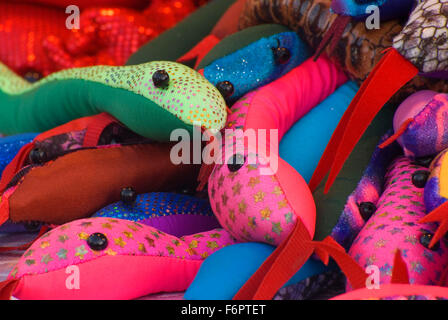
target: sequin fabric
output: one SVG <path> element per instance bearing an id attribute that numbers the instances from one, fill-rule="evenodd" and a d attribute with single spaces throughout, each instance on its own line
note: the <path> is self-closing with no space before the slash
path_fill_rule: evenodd
<path id="1" fill-rule="evenodd" d="M 112 217 L 134 221 L 138 221 L 150 218 L 177 215 L 193 215 L 214 216 L 209 203 L 207 200 L 179 194 L 169 193 L 156 192 L 138 195 L 134 204 L 130 205 L 125 204 L 121 201 L 110 205 L 102 209 L 93 215 L 96 217 Z"/>
<path id="2" fill-rule="evenodd" d="M 20 75 L 33 81 L 61 69 L 103 64 L 112 65 L 121 65 L 125 63 L 128 57 L 141 46 L 180 21 L 205 2 L 205 0 L 156 0 L 148 1 L 149 5 L 142 11 L 129 8 L 107 7 L 99 7 L 91 0 L 91 8 L 81 8 L 79 17 L 80 29 L 67 29 L 66 20 L 70 17 L 65 12 L 65 8 L 33 4 L 0 1 L 0 60 Z"/>
<path id="3" fill-rule="evenodd" d="M 0 138 L 0 176 L 6 166 L 10 163 L 22 147 L 26 144 L 31 142 L 37 135 L 36 133 L 26 133 L 28 134 L 23 134 L 6 137 Z"/>
<path id="4" fill-rule="evenodd" d="M 284 32 L 273 36 L 261 39 L 235 52 L 217 60 L 204 68 L 204 75 L 209 81 L 215 85 L 220 82 L 224 81 L 228 81 L 232 83 L 234 87 L 234 92 L 230 100 L 235 101 L 243 95 L 276 79 L 285 74 L 306 60 L 310 55 L 310 48 L 299 38 L 295 32 Z M 289 50 L 291 57 L 285 64 L 276 64 L 272 50 L 278 47 L 283 47 Z"/>
<path id="5" fill-rule="evenodd" d="M 44 85 L 51 82 L 72 79 L 80 79 L 100 83 L 108 86 L 127 90 L 140 95 L 152 101 L 162 108 L 168 111 L 186 123 L 199 122 L 203 127 L 220 129 L 224 127 L 227 117 L 225 101 L 219 91 L 201 75 L 192 69 L 179 63 L 164 61 L 154 61 L 138 65 L 124 66 L 96 66 L 63 70 L 52 74 L 35 83 L 30 84 L 13 73 L 5 66 L 0 64 L 0 89 L 4 92 L 11 95 L 19 95 L 35 89 L 44 89 Z M 152 79 L 153 74 L 159 70 L 165 70 L 170 77 L 169 84 L 166 88 L 156 87 Z"/>

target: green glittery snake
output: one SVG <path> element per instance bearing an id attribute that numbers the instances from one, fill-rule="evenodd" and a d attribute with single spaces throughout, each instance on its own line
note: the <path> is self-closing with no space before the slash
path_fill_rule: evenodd
<path id="1" fill-rule="evenodd" d="M 178 63 L 163 61 L 154 61 L 138 65 L 126 66 L 97 66 L 64 70 L 50 75 L 37 82 L 30 84 L 10 70 L 4 65 L 0 63 L 0 133 L 13 134 L 27 132 L 42 132 L 77 118 L 106 112 L 112 115 L 133 131 L 143 136 L 160 141 L 168 141 L 171 131 L 177 128 L 183 128 L 191 131 L 196 121 L 205 129 L 222 129 L 226 121 L 226 104 L 218 90 L 201 75 L 188 67 Z"/>

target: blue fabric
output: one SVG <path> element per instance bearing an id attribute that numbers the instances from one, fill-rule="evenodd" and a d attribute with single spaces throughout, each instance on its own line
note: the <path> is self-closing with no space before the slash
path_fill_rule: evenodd
<path id="1" fill-rule="evenodd" d="M 214 85 L 222 81 L 228 81 L 232 83 L 234 87 L 234 92 L 229 100 L 233 102 L 245 94 L 257 88 L 269 83 L 285 74 L 303 62 L 311 56 L 311 51 L 306 43 L 300 39 L 295 32 L 284 32 L 269 37 L 263 38 L 233 53 L 218 59 L 204 68 L 204 77 Z M 272 48 L 276 47 L 284 47 L 290 50 L 291 58 L 287 63 L 278 65 L 275 63 Z"/>
<path id="2" fill-rule="evenodd" d="M 262 243 L 254 243 L 242 243 L 228 246 L 214 253 L 203 262 L 194 280 L 183 297 L 188 300 L 230 300 L 264 261 L 275 249 L 275 247 Z M 312 276 L 334 269 L 334 266 L 326 267 L 323 263 L 313 259 L 309 259 L 304 265 L 288 282 L 285 286 L 297 283 Z"/>
<path id="3" fill-rule="evenodd" d="M 138 221 L 154 217 L 177 215 L 199 214 L 205 216 L 214 216 L 208 200 L 202 199 L 180 194 L 161 192 L 150 192 L 152 193 L 141 194 L 137 195 L 136 202 L 132 205 L 127 205 L 120 201 L 109 205 L 103 208 L 94 214 L 93 217 L 107 217 L 124 219 L 134 221 Z"/>
<path id="4" fill-rule="evenodd" d="M 279 147 L 280 156 L 300 173 L 308 183 L 330 139 L 332 134 L 348 106 L 355 95 L 359 88 L 356 83 L 349 81 L 341 86 L 331 95 L 307 114 L 290 128 L 281 141 Z"/>
<path id="5" fill-rule="evenodd" d="M 26 144 L 32 142 L 34 138 L 39 134 L 36 133 L 24 133 L 26 134 L 21 134 L 4 137 L 0 139 L 0 175 L 5 168 L 13 159 L 22 147 Z"/>
<path id="6" fill-rule="evenodd" d="M 414 6 L 416 0 L 378 0 L 364 1 L 366 2 L 361 4 L 354 0 L 333 0 L 331 6 L 332 11 L 338 14 L 350 16 L 356 18 L 357 20 L 364 19 L 371 14 L 366 14 L 366 8 L 371 5 L 379 6 L 380 20 L 382 21 L 386 21 L 394 19 L 408 17 L 411 10 Z"/>

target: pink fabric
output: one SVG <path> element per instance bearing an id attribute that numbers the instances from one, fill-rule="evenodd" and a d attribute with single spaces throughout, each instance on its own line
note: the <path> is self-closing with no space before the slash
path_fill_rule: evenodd
<path id="1" fill-rule="evenodd" d="M 251 105 L 246 120 L 245 129 L 279 129 L 279 142 L 292 125 L 305 115 L 313 108 L 334 92 L 336 88 L 345 83 L 348 79 L 346 75 L 329 60 L 322 55 L 315 63 L 312 58 L 310 58 L 284 76 L 259 89 L 252 99 Z"/>
<path id="2" fill-rule="evenodd" d="M 432 300 L 441 298 L 448 299 L 448 288 L 436 286 L 410 285 L 404 284 L 387 284 L 380 287 L 380 289 L 371 289 L 365 288 L 349 292 L 335 297 L 329 300 L 365 300 L 389 298 L 397 300 L 401 299 L 405 299 L 410 296 L 424 296 L 428 299 Z"/>
<path id="3" fill-rule="evenodd" d="M 148 294 L 160 292 L 169 292 L 186 290 L 193 280 L 200 267 L 202 260 L 192 260 L 154 256 L 140 256 L 122 255 L 118 256 L 104 256 L 100 259 L 91 260 L 85 263 L 76 264 L 79 268 L 79 289 L 68 289 L 65 282 L 74 272 L 66 273 L 65 268 L 37 275 L 24 275 L 13 294 L 15 298 L 27 300 L 62 300 L 89 299 L 100 300 L 115 299 L 119 300 L 139 298 Z"/>
<path id="4" fill-rule="evenodd" d="M 16 266 L 11 272 L 8 279 L 24 279 L 18 294 L 28 297 L 36 297 L 40 294 L 51 294 L 51 292 L 45 293 L 45 289 L 31 284 L 43 284 L 54 276 L 56 281 L 63 275 L 67 266 L 76 265 L 82 268 L 82 275 L 94 279 L 95 275 L 99 278 L 103 276 L 102 268 L 107 268 L 107 272 L 114 274 L 124 273 L 121 277 L 124 285 L 126 279 L 148 279 L 153 282 L 147 283 L 133 282 L 136 288 L 127 289 L 120 287 L 118 281 L 116 290 L 118 295 L 123 292 L 122 298 L 131 298 L 138 297 L 137 293 L 147 294 L 162 291 L 177 291 L 185 290 L 200 265 L 188 261 L 201 261 L 211 254 L 224 246 L 236 243 L 234 239 L 224 230 L 218 229 L 178 238 L 162 232 L 154 228 L 134 222 L 125 220 L 99 217 L 73 221 L 50 231 L 37 240 L 24 254 Z M 98 232 L 104 234 L 108 240 L 108 246 L 103 251 L 94 251 L 87 245 L 88 236 Z M 82 292 L 88 296 L 98 296 L 99 292 Z M 158 266 L 159 262 L 164 264 L 164 269 Z M 188 275 L 187 278 L 179 280 L 183 275 Z M 102 289 L 92 284 L 92 288 Z M 165 278 L 172 276 L 171 281 Z M 103 258 L 109 263 L 102 262 Z M 146 274 L 133 274 L 137 272 Z M 141 259 L 135 257 L 146 257 Z M 109 295 L 114 296 L 115 292 Z M 144 260 L 145 264 L 140 263 Z M 65 293 L 70 295 L 74 293 Z"/>
<path id="5" fill-rule="evenodd" d="M 434 234 L 436 228 L 435 224 L 421 224 L 417 222 L 425 215 L 425 208 L 423 202 L 423 189 L 415 187 L 412 183 L 412 174 L 418 170 L 425 170 L 425 168 L 411 164 L 410 160 L 404 157 L 399 157 L 392 164 L 386 177 L 385 189 L 378 202 L 377 210 L 374 214 L 366 223 L 364 227 L 358 235 L 349 251 L 350 255 L 363 267 L 374 265 L 380 269 L 380 284 L 390 283 L 395 253 L 398 248 L 401 252 L 402 257 L 406 264 L 409 271 L 409 279 L 411 284 L 434 285 L 438 283 L 444 270 L 448 265 L 448 248 L 444 241 L 440 241 L 440 249 L 433 251 L 420 244 L 420 238 L 425 231 Z"/>
<path id="6" fill-rule="evenodd" d="M 231 141 L 223 141 L 224 152 L 216 156 L 223 161 L 224 165 L 216 165 L 209 179 L 209 192 L 212 209 L 223 227 L 237 239 L 243 241 L 259 241 L 277 245 L 290 234 L 299 217 L 313 238 L 315 227 L 315 204 L 311 193 L 305 181 L 295 169 L 278 157 L 278 149 L 271 149 L 269 130 L 266 136 L 267 147 L 265 151 L 258 149 L 260 134 L 255 142 L 235 132 Z M 227 129 L 241 129 L 246 133 L 248 129 L 254 129 L 256 134 L 259 134 L 258 129 L 278 129 L 278 142 L 291 126 L 348 79 L 329 59 L 322 57 L 315 62 L 310 59 L 277 80 L 257 90 L 247 94 L 233 105 L 232 112 L 228 117 Z M 245 165 L 235 172 L 230 172 L 227 165 L 229 158 L 236 153 L 242 153 L 245 157 Z M 273 159 L 277 162 L 278 166 L 273 165 Z"/>

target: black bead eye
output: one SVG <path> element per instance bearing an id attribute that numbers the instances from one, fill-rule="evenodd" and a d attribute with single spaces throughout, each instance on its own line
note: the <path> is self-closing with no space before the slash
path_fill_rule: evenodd
<path id="1" fill-rule="evenodd" d="M 39 148 L 35 148 L 31 150 L 29 155 L 29 159 L 32 164 L 41 164 L 45 162 L 46 160 L 46 155 L 44 151 L 41 149 Z"/>
<path id="2" fill-rule="evenodd" d="M 429 171 L 421 170 L 417 170 L 419 171 L 415 171 L 412 175 L 412 182 L 415 187 L 420 188 L 424 188 L 425 185 L 429 176 Z"/>
<path id="3" fill-rule="evenodd" d="M 290 51 L 286 48 L 282 47 L 276 47 L 278 48 L 273 48 L 274 60 L 276 63 L 277 64 L 284 64 L 288 62 L 291 56 L 291 55 Z"/>
<path id="4" fill-rule="evenodd" d="M 108 244 L 108 240 L 106 236 L 104 234 L 100 233 L 94 233 L 90 235 L 87 240 L 87 243 L 90 248 L 95 251 L 100 251 L 104 250 L 107 246 Z"/>
<path id="5" fill-rule="evenodd" d="M 245 160 L 244 156 L 240 154 L 235 154 L 228 160 L 228 164 L 227 164 L 229 171 L 234 172 L 238 171 L 244 164 Z"/>
<path id="6" fill-rule="evenodd" d="M 29 221 L 24 223 L 24 226 L 27 231 L 36 231 L 40 229 L 41 223 L 37 221 Z"/>
<path id="7" fill-rule="evenodd" d="M 218 83 L 217 83 L 216 87 L 223 97 L 225 99 L 227 99 L 233 95 L 234 91 L 234 87 L 232 83 L 228 81 L 223 81 Z"/>
<path id="8" fill-rule="evenodd" d="M 152 78 L 154 85 L 159 88 L 165 88 L 169 85 L 169 81 L 170 79 L 168 73 L 164 70 L 158 70 L 153 74 Z"/>
<path id="9" fill-rule="evenodd" d="M 428 157 L 423 157 L 417 158 L 413 161 L 413 165 L 414 164 L 424 167 L 428 168 L 433 160 L 435 158 L 431 156 L 426 156 Z"/>
<path id="10" fill-rule="evenodd" d="M 129 205 L 133 204 L 136 200 L 137 196 L 137 193 L 132 188 L 128 187 L 121 189 L 121 199 L 124 204 Z"/>
<path id="11" fill-rule="evenodd" d="M 439 249 L 440 245 L 440 243 L 439 242 L 435 243 L 433 247 L 431 248 L 429 248 L 429 245 L 433 237 L 433 234 L 430 232 L 426 230 L 424 230 L 424 231 L 419 240 L 420 240 L 420 243 L 426 248 L 427 248 L 433 251 L 437 251 Z"/>
<path id="12" fill-rule="evenodd" d="M 39 80 L 43 77 L 41 73 L 37 71 L 31 70 L 30 70 L 25 73 L 24 72 L 23 78 L 28 81 L 28 82 L 33 83 Z"/>
<path id="13" fill-rule="evenodd" d="M 371 202 L 361 202 L 358 206 L 360 213 L 363 219 L 366 221 L 371 217 L 376 210 L 377 209 L 375 205 Z"/>

